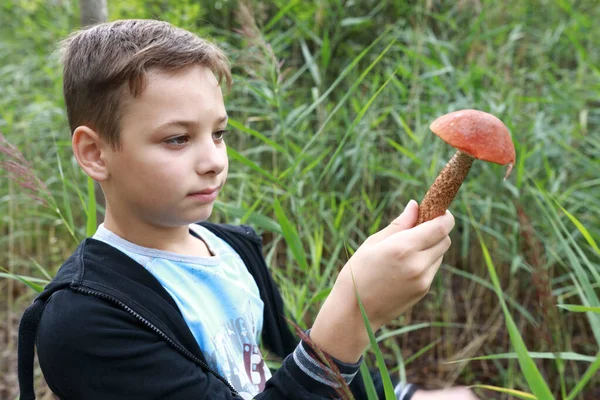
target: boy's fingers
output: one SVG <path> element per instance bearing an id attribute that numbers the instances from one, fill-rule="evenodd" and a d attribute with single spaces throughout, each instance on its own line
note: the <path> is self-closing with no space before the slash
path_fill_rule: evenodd
<path id="1" fill-rule="evenodd" d="M 435 277 L 440 267 L 443 260 L 443 255 L 438 258 L 438 259 L 434 261 L 431 265 L 424 273 L 425 274 L 424 278 L 427 282 L 431 283 Z"/>
<path id="2" fill-rule="evenodd" d="M 431 220 L 411 229 L 409 238 L 410 246 L 414 248 L 414 250 L 419 251 L 425 250 L 436 245 L 446 237 L 450 233 L 454 226 L 454 218 L 450 212 L 446 211 L 444 215 Z"/>
<path id="3" fill-rule="evenodd" d="M 450 236 L 445 236 L 443 239 L 433 246 L 427 249 L 420 252 L 420 253 L 424 258 L 427 265 L 431 265 L 433 263 L 445 254 L 448 250 L 451 244 Z"/>

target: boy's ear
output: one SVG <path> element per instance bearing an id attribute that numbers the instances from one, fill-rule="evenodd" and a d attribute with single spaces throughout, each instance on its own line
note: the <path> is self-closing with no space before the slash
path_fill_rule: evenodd
<path id="1" fill-rule="evenodd" d="M 109 175 L 105 156 L 106 146 L 99 136 L 97 132 L 86 126 L 79 126 L 74 130 L 72 137 L 72 146 L 73 152 L 79 164 L 86 174 L 96 181 L 101 182 L 107 179 Z"/>

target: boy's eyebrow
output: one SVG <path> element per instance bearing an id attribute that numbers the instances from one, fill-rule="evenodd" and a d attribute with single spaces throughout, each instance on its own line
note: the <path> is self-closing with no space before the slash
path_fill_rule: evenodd
<path id="1" fill-rule="evenodd" d="M 198 121 L 192 120 L 169 120 L 156 128 L 153 132 L 158 132 L 168 127 L 184 127 L 186 128 L 192 126 L 199 126 Z M 216 120 L 216 125 L 220 125 L 228 121 L 228 115 L 226 114 Z"/>

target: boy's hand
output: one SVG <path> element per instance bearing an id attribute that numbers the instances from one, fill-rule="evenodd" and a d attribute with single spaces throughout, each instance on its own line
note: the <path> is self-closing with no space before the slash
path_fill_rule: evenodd
<path id="1" fill-rule="evenodd" d="M 428 291 L 444 255 L 451 243 L 448 235 L 454 226 L 454 218 L 449 212 L 438 218 L 414 227 L 418 216 L 418 204 L 414 201 L 410 201 L 403 213 L 384 229 L 371 236 L 362 244 L 343 269 L 335 285 L 341 288 L 347 296 L 352 296 L 358 309 L 352 276 L 374 331 L 396 318 L 422 298 Z M 346 301 L 353 300 L 347 297 Z"/>
<path id="2" fill-rule="evenodd" d="M 397 317 L 412 306 L 426 294 L 450 244 L 449 234 L 454 226 L 454 217 L 449 213 L 415 227 L 418 215 L 418 204 L 412 199 L 402 214 L 389 225 L 367 239 L 350 259 L 340 273 L 332 290 L 315 321 L 311 333 L 311 338 L 322 350 L 341 361 L 356 362 L 368 344 L 368 339 L 356 297 L 354 283 L 365 308 L 373 329 L 376 330 Z"/>
<path id="3" fill-rule="evenodd" d="M 454 387 L 446 389 L 428 391 L 422 390 L 417 390 L 410 399 L 412 400 L 479 400 L 477 396 L 468 388 L 464 387 Z"/>

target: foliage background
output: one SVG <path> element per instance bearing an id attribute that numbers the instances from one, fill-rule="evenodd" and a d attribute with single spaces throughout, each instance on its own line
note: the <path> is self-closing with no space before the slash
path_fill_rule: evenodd
<path id="1" fill-rule="evenodd" d="M 482 240 L 489 248 L 508 306 L 529 351 L 546 354 L 535 362 L 556 397 L 565 397 L 599 356 L 600 318 L 593 312 L 575 313 L 556 307 L 560 302 L 598 307 L 600 224 L 600 43 L 600 10 L 595 1 L 542 0 L 374 1 L 370 0 L 252 1 L 109 0 L 109 20 L 124 18 L 160 18 L 216 40 L 229 54 L 235 75 L 234 87 L 226 97 L 233 133 L 230 140 L 231 175 L 212 219 L 253 225 L 264 234 L 267 259 L 284 294 L 289 314 L 305 327 L 311 323 L 337 272 L 354 248 L 396 216 L 411 197 L 419 201 L 453 151 L 427 129 L 430 122 L 439 115 L 462 108 L 476 108 L 496 114 L 510 129 L 518 152 L 514 175 L 504 182 L 501 167 L 477 162 L 451 208 L 457 220 L 451 249 L 428 297 L 378 335 L 392 373 L 432 388 L 452 384 L 485 384 L 530 391 L 516 359 L 505 356 L 453 363 L 447 361 L 513 352 L 508 330 L 481 251 Z M 87 183 L 72 156 L 61 88 L 61 71 L 55 51 L 57 42 L 78 26 L 79 14 L 76 0 L 4 0 L 0 7 L 0 130 L 29 163 L 6 164 L 16 152 L 0 141 L 0 172 L 0 267 L 43 285 L 86 234 Z M 0 398 L 16 398 L 16 330 L 19 317 L 35 293 L 15 279 L 1 279 L 0 284 Z M 598 376 L 586 381 L 577 398 L 600 398 Z M 505 394 L 480 390 L 481 398 L 510 398 Z M 557 351 L 567 352 L 564 362 L 555 361 Z"/>

